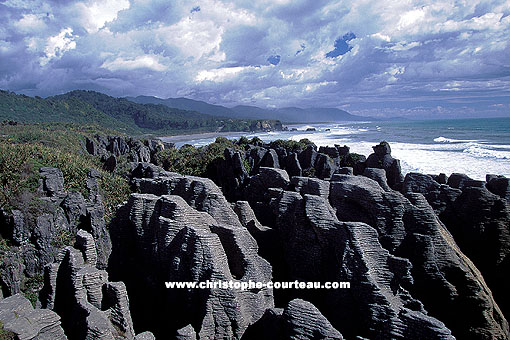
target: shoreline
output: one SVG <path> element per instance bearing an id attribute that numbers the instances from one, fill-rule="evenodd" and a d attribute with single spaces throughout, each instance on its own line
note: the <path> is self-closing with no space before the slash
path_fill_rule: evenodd
<path id="1" fill-rule="evenodd" d="M 177 143 L 186 141 L 190 141 L 203 139 L 207 139 L 217 137 L 222 137 L 236 135 L 240 136 L 252 133 L 254 132 L 204 132 L 202 133 L 198 133 L 178 135 L 168 136 L 163 136 L 157 137 L 164 142 L 168 142 Z"/>

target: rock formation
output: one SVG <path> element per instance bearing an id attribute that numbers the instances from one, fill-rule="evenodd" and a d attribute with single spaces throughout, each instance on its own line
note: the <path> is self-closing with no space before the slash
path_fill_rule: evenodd
<path id="1" fill-rule="evenodd" d="M 16 339 L 39 340 L 68 340 L 60 324 L 60 318 L 57 314 L 50 310 L 34 309 L 30 301 L 20 294 L 16 294 L 0 301 L 0 322 L 3 326 L 3 330 L 11 332 L 11 336 L 16 336 Z"/>
<path id="2" fill-rule="evenodd" d="M 145 291 L 144 296 L 134 295 L 131 299 L 134 317 L 139 325 L 154 331 L 156 335 L 183 333 L 181 329 L 190 324 L 201 339 L 240 338 L 248 326 L 258 320 L 267 308 L 273 307 L 272 289 L 259 289 L 246 291 L 231 289 L 167 289 L 164 282 L 192 281 L 201 282 L 217 280 L 241 282 L 256 281 L 266 282 L 271 280 L 271 268 L 268 262 L 259 256 L 257 243 L 243 226 L 217 186 L 211 180 L 168 173 L 164 176 L 153 179 L 137 179 L 141 194 L 132 194 L 127 204 L 121 208 L 111 228 L 113 250 L 109 265 L 112 278 L 124 281 L 128 291 Z M 180 306 L 180 315 L 175 315 L 175 306 Z"/>
<path id="3" fill-rule="evenodd" d="M 365 222 L 377 230 L 381 244 L 393 254 L 410 260 L 412 265 L 411 273 L 414 278 L 414 284 L 408 288 L 410 293 L 422 302 L 430 314 L 442 321 L 451 329 L 456 337 L 463 338 L 492 339 L 505 339 L 508 335 L 508 324 L 495 301 L 481 274 L 471 261 L 458 248 L 453 238 L 435 214 L 433 210 L 421 194 L 409 193 L 404 196 L 397 192 L 386 192 L 374 181 L 363 176 L 337 176 L 331 186 L 330 202 L 336 210 L 336 215 L 340 220 Z M 470 327 L 465 327 L 467 321 Z"/>
<path id="4" fill-rule="evenodd" d="M 41 178 L 39 187 L 42 197 L 36 201 L 39 205 L 24 213 L 19 210 L 14 210 L 10 213 L 2 212 L 0 216 L 3 226 L 1 230 L 2 236 L 10 241 L 13 246 L 3 254 L 5 258 L 0 265 L 0 282 L 4 296 L 14 295 L 20 292 L 23 281 L 41 275 L 46 264 L 54 262 L 60 249 L 73 243 L 78 229 L 88 230 L 93 236 L 97 245 L 98 261 L 98 268 L 106 268 L 108 259 L 111 249 L 109 234 L 106 228 L 104 217 L 104 207 L 98 191 L 97 177 L 101 175 L 96 171 L 91 170 L 87 179 L 87 184 L 90 194 L 86 199 L 80 192 L 65 192 L 62 172 L 59 169 L 44 167 L 40 169 Z"/>
<path id="5" fill-rule="evenodd" d="M 126 339 L 130 340 L 141 339 L 135 336 L 130 313 L 128 296 L 123 282 L 108 282 L 108 272 L 96 268 L 98 258 L 95 243 L 92 235 L 83 230 L 79 230 L 76 239 L 76 248 L 68 247 L 60 254 L 59 261 L 45 266 L 45 284 L 41 293 L 42 306 L 55 312 L 62 317 L 62 326 L 67 336 L 71 339 Z M 140 338 L 153 339 L 148 333 Z"/>

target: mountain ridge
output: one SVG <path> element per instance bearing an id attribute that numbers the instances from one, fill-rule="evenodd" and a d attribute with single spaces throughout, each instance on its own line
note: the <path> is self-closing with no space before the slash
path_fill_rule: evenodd
<path id="1" fill-rule="evenodd" d="M 222 105 L 210 104 L 206 102 L 182 97 L 164 99 L 152 96 L 138 96 L 136 97 L 125 97 L 129 100 L 141 104 L 159 104 L 178 109 L 192 110 L 206 114 L 217 116 L 225 116 L 230 118 L 243 119 L 276 119 L 288 123 L 332 122 L 345 121 L 359 121 L 366 120 L 367 117 L 358 116 L 337 108 L 309 108 L 287 107 L 275 109 L 266 109 L 255 106 L 245 105 L 238 105 L 231 108 Z"/>

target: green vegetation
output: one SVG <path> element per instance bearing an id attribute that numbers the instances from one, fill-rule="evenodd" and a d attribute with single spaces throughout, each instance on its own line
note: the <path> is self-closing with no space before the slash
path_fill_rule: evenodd
<path id="1" fill-rule="evenodd" d="M 314 145 L 314 143 L 307 139 L 301 139 L 300 141 L 288 140 L 276 140 L 269 143 L 270 147 L 274 149 L 280 147 L 285 149 L 289 151 L 294 151 L 303 150 L 309 145 Z"/>
<path id="2" fill-rule="evenodd" d="M 210 164 L 217 158 L 224 158 L 224 152 L 225 148 L 241 149 L 240 145 L 223 137 L 218 137 L 215 142 L 205 146 L 196 148 L 196 147 L 189 145 L 185 145 L 179 149 L 165 149 L 157 154 L 157 165 L 161 166 L 166 170 L 180 173 L 186 175 L 203 176 L 207 176 L 207 170 Z"/>
<path id="3" fill-rule="evenodd" d="M 85 136 L 91 133 L 105 134 L 111 132 L 88 126 L 82 127 L 72 124 L 36 124 L 32 125 L 0 125 L 0 208 L 9 210 L 19 209 L 32 215 L 38 211 L 44 211 L 44 203 L 37 199 L 41 195 L 37 191 L 39 184 L 39 168 L 46 166 L 59 168 L 63 172 L 65 189 L 67 191 L 72 190 L 81 192 L 86 198 L 89 194 L 86 185 L 86 180 L 89 170 L 93 168 L 98 169 L 102 176 L 99 182 L 104 200 L 107 218 L 111 217 L 117 204 L 127 199 L 130 191 L 127 180 L 117 174 L 113 174 L 102 170 L 102 165 L 99 159 L 89 155 L 82 151 L 82 146 Z"/>
<path id="4" fill-rule="evenodd" d="M 32 277 L 25 277 L 21 285 L 21 290 L 23 294 L 32 304 L 35 308 L 38 298 L 39 291 L 40 291 L 44 284 L 44 279 L 42 274 L 38 274 Z"/>
<path id="5" fill-rule="evenodd" d="M 16 334 L 10 331 L 4 329 L 2 322 L 0 322 L 0 340 L 13 340 L 17 338 Z"/>
<path id="6" fill-rule="evenodd" d="M 149 104 L 139 104 L 123 98 L 116 98 L 98 92 L 77 90 L 60 95 L 44 99 L 39 97 L 30 97 L 0 90 L 0 121 L 6 120 L 27 123 L 59 122 L 85 124 L 93 123 L 106 128 L 114 129 L 130 134 L 180 134 L 188 132 L 225 131 L 249 131 L 278 126 L 282 127 L 279 121 L 245 120 L 213 116 L 193 111 L 182 110 L 161 105 Z"/>

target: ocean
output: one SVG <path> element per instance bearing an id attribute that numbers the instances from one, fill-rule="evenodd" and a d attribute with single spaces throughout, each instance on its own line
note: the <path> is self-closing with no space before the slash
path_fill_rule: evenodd
<path id="1" fill-rule="evenodd" d="M 306 137 L 318 146 L 333 145 L 337 144 L 350 146 L 350 151 L 368 156 L 372 151 L 372 146 L 384 140 L 390 143 L 393 157 L 400 159 L 403 173 L 416 172 L 431 174 L 444 173 L 448 175 L 455 172 L 464 173 L 475 179 L 485 180 L 485 174 L 498 174 L 510 177 L 510 118 L 495 118 L 491 119 L 433 120 L 423 121 L 376 121 L 288 125 L 289 130 L 298 129 L 294 131 L 281 131 L 247 134 L 248 139 L 257 136 L 266 142 L 278 139 L 286 139 L 299 140 Z M 199 147 L 213 142 L 215 138 L 198 138 L 177 143 L 178 148 L 184 144 L 191 144 Z M 238 138 L 244 134 L 238 133 L 233 133 L 226 138 Z M 306 131 L 312 127 L 316 131 Z"/>

